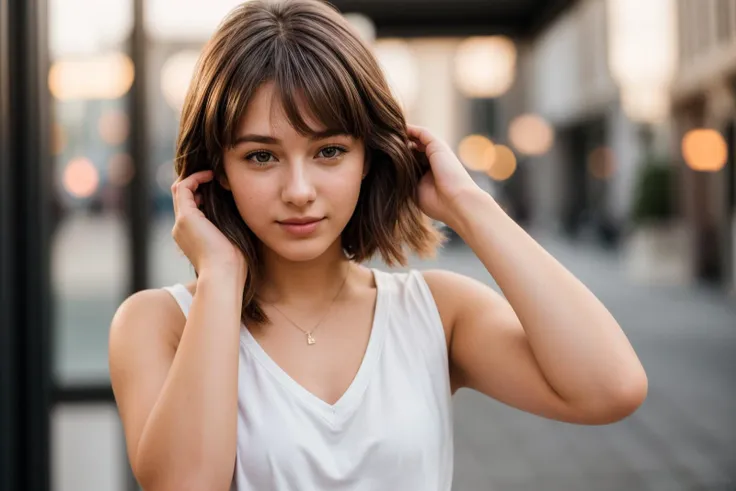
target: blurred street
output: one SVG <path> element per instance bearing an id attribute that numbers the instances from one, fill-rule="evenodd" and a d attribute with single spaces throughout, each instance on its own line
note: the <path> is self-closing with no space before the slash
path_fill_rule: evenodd
<path id="1" fill-rule="evenodd" d="M 650 385 L 649 396 L 643 407 L 628 420 L 605 427 L 582 427 L 549 421 L 511 409 L 471 391 L 462 390 L 455 396 L 456 446 L 455 491 L 616 490 L 736 490 L 736 416 L 736 302 L 720 293 L 703 288 L 652 288 L 632 284 L 623 276 L 618 256 L 584 243 L 572 243 L 544 234 L 537 239 L 600 297 L 622 325 L 647 369 Z M 113 274 L 122 243 L 114 240 L 120 232 L 112 220 L 77 219 L 66 223 L 57 242 L 65 267 L 57 281 L 65 293 L 75 293 L 75 298 L 61 298 L 59 372 L 63 379 L 78 382 L 81 374 L 106 377 L 106 327 L 118 300 L 106 293 L 104 298 L 93 294 L 95 285 L 83 283 L 88 272 Z M 178 254 L 170 237 L 170 221 L 158 222 L 153 231 L 152 269 L 156 286 L 186 280 L 191 276 L 186 261 Z M 449 269 L 492 284 L 490 276 L 468 248 L 457 242 L 447 245 L 436 261 L 413 261 L 411 267 Z M 109 277 L 99 285 L 115 285 Z"/>

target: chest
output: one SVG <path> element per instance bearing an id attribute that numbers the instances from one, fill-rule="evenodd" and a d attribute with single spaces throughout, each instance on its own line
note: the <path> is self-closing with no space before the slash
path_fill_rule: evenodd
<path id="1" fill-rule="evenodd" d="M 374 290 L 373 294 L 368 294 L 358 299 L 337 305 L 315 329 L 314 323 L 307 323 L 302 326 L 297 326 L 278 312 L 270 312 L 271 324 L 250 331 L 252 337 L 267 356 L 285 375 L 314 396 L 328 404 L 334 404 L 343 396 L 358 373 L 365 357 L 373 332 L 375 317 L 380 314 L 378 297 Z"/>
<path id="2" fill-rule="evenodd" d="M 450 399 L 446 378 L 438 377 L 438 373 L 428 373 L 411 369 L 421 364 L 396 363 L 393 346 L 383 346 L 380 351 L 385 357 L 373 358 L 373 344 L 366 352 L 366 359 L 345 394 L 335 404 L 328 404 L 293 381 L 266 367 L 248 351 L 241 353 L 237 466 L 240 480 L 251 484 L 238 489 L 266 489 L 265 484 L 280 480 L 284 489 L 356 489 L 349 484 L 364 481 L 367 476 L 374 476 L 381 485 L 377 489 L 437 489 L 424 479 L 435 479 L 438 472 L 444 473 L 452 459 L 452 433 Z M 391 344 L 390 338 L 383 343 Z"/>

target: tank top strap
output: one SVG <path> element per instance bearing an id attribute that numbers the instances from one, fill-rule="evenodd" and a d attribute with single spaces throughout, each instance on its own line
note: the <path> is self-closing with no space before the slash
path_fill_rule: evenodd
<path id="1" fill-rule="evenodd" d="M 170 286 L 163 287 L 163 289 L 170 293 L 177 303 L 181 309 L 186 319 L 188 315 L 193 299 L 192 295 L 189 291 L 184 285 L 179 283 L 174 285 Z"/>
<path id="2" fill-rule="evenodd" d="M 406 332 L 411 331 L 408 327 L 422 331 L 429 335 L 434 346 L 446 353 L 446 337 L 440 314 L 433 295 L 421 271 L 413 268 L 405 272 L 388 273 L 376 270 L 376 280 L 384 291 L 391 292 L 394 314 L 404 316 L 407 325 L 402 329 Z"/>
<path id="3" fill-rule="evenodd" d="M 370 268 L 373 273 L 377 289 L 382 291 L 386 293 L 395 292 L 397 291 L 397 286 L 391 273 L 386 272 L 375 268 Z"/>

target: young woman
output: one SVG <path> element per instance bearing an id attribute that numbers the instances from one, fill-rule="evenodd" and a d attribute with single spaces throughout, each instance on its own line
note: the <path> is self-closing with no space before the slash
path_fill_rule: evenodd
<path id="1" fill-rule="evenodd" d="M 176 218 L 172 236 L 198 273 L 195 283 L 137 293 L 125 301 L 112 320 L 109 355 L 112 384 L 124 426 L 129 458 L 136 477 L 145 490 L 376 490 L 427 491 L 451 489 L 453 467 L 451 396 L 460 387 L 472 388 L 516 408 L 548 418 L 582 424 L 606 424 L 626 417 L 642 403 L 648 388 L 645 373 L 625 335 L 604 306 L 585 287 L 520 228 L 471 179 L 449 147 L 425 129 L 407 125 L 372 55 L 337 12 L 318 1 L 299 0 L 276 3 L 253 0 L 233 11 L 204 49 L 183 110 L 175 164 L 179 178 L 172 188 Z M 425 256 L 432 253 L 440 240 L 426 216 L 448 224 L 461 235 L 502 288 L 505 299 L 485 285 L 448 271 L 390 273 L 366 268 L 360 263 L 377 253 L 389 264 L 404 263 L 408 251 Z"/>

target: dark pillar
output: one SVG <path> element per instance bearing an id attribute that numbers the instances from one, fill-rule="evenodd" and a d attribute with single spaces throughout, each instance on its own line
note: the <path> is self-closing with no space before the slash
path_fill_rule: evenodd
<path id="1" fill-rule="evenodd" d="M 50 121 L 48 83 L 46 0 L 0 0 L 0 436 L 0 489 L 12 491 L 16 490 L 43 491 L 50 489 L 49 436 L 49 416 L 51 385 L 50 334 L 51 300 L 49 267 L 50 253 L 50 224 L 52 167 L 49 149 Z"/>
<path id="2" fill-rule="evenodd" d="M 130 291 L 135 292 L 149 287 L 148 282 L 148 241 L 151 210 L 150 189 L 150 171 L 148 164 L 149 147 L 148 142 L 148 121 L 146 108 L 147 102 L 146 87 L 147 61 L 145 56 L 147 47 L 144 25 L 144 11 L 143 0 L 133 0 L 132 4 L 134 21 L 131 39 L 130 52 L 135 68 L 135 79 L 129 95 L 131 122 L 131 135 L 130 150 L 134 165 L 134 176 L 130 184 L 127 204 L 131 257 L 132 265 Z"/>

